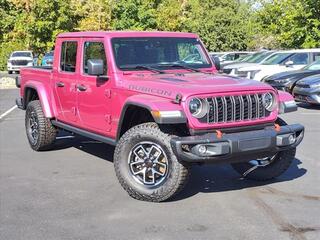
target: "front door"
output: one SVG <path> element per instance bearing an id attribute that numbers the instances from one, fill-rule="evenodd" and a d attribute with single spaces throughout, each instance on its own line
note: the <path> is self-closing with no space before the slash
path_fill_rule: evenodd
<path id="1" fill-rule="evenodd" d="M 53 82 L 55 91 L 54 92 L 56 96 L 57 101 L 58 119 L 62 121 L 69 122 L 75 122 L 78 120 L 77 113 L 77 91 L 76 87 L 77 83 L 77 58 L 78 46 L 79 44 L 77 39 L 73 40 L 64 41 L 57 46 L 61 46 L 60 52 L 60 56 L 58 69 L 53 69 Z"/>
<path id="2" fill-rule="evenodd" d="M 107 60 L 104 42 L 102 38 L 92 39 L 84 39 L 82 41 L 82 47 L 83 51 L 82 58 L 82 66 L 80 72 L 79 85 L 80 87 L 78 91 L 78 108 L 81 125 L 87 129 L 103 134 L 111 130 L 111 108 L 110 104 L 111 98 L 111 79 L 106 79 L 108 78 L 88 75 L 88 60 L 93 59 L 101 59 L 104 63 L 104 75 L 107 75 L 108 71 L 107 64 Z"/>

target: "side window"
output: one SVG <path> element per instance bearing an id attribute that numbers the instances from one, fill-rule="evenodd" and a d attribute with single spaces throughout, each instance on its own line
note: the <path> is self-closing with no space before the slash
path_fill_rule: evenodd
<path id="1" fill-rule="evenodd" d="M 61 51 L 60 68 L 62 71 L 69 72 L 75 72 L 76 68 L 76 64 L 77 48 L 77 42 L 67 41 L 69 42 L 63 42 L 62 45 Z"/>
<path id="2" fill-rule="evenodd" d="M 231 61 L 235 60 L 235 54 L 231 53 L 233 54 L 227 54 L 224 58 L 225 61 Z"/>
<path id="3" fill-rule="evenodd" d="M 313 53 L 313 61 L 316 61 L 320 59 L 320 52 L 317 52 Z"/>
<path id="4" fill-rule="evenodd" d="M 88 73 L 88 60 L 93 59 L 99 59 L 103 60 L 104 66 L 104 72 L 105 76 L 107 73 L 106 56 L 104 46 L 105 45 L 101 42 L 85 42 L 84 47 L 84 52 L 83 67 L 84 73 Z"/>
<path id="5" fill-rule="evenodd" d="M 290 60 L 293 61 L 294 64 L 297 65 L 307 65 L 308 63 L 308 53 L 297 53 L 290 57 Z"/>

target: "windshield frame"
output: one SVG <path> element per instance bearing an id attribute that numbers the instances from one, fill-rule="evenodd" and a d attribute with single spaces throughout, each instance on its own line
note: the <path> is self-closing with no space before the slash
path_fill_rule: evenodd
<path id="1" fill-rule="evenodd" d="M 157 37 L 139 37 L 136 36 L 132 37 L 114 37 L 110 38 L 110 45 L 111 49 L 112 57 L 114 61 L 114 65 L 118 71 L 144 71 L 146 70 L 139 69 L 135 69 L 134 66 L 137 65 L 144 65 L 148 67 L 158 68 L 160 70 L 184 70 L 189 71 L 180 67 L 178 67 L 168 66 L 171 64 L 182 64 L 179 62 L 163 62 L 163 66 L 161 66 L 161 62 L 157 63 L 149 64 L 142 64 L 140 63 L 132 64 L 133 68 L 124 68 L 119 65 L 117 61 L 116 54 L 115 44 L 119 42 L 115 42 L 122 39 L 172 39 L 177 39 L 196 40 L 201 50 L 200 54 L 201 54 L 208 64 L 200 64 L 203 65 L 197 64 L 198 65 L 192 64 L 187 64 L 186 62 L 185 66 L 188 67 L 196 69 L 212 69 L 213 67 L 214 66 L 210 56 L 209 56 L 207 51 L 202 42 L 199 38 L 193 37 Z"/>

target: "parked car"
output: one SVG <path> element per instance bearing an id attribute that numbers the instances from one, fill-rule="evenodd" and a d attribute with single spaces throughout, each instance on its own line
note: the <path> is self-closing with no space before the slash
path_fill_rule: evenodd
<path id="1" fill-rule="evenodd" d="M 299 102 L 302 102 L 311 104 L 316 105 L 320 105 L 320 74 L 316 75 L 310 76 L 298 81 L 294 87 L 293 90 L 293 95 L 295 100 Z"/>
<path id="2" fill-rule="evenodd" d="M 42 59 L 41 64 L 43 66 L 52 66 L 53 62 L 53 51 L 49 51 L 51 52 L 46 53 Z"/>
<path id="3" fill-rule="evenodd" d="M 24 68 L 17 80 L 17 85 L 21 87 L 20 96 L 16 102 L 19 108 L 26 110 L 25 119 L 26 136 L 32 149 L 39 151 L 52 147 L 58 130 L 63 129 L 115 146 L 113 163 L 119 182 L 129 195 L 136 199 L 157 202 L 163 201 L 175 195 L 184 187 L 192 164 L 207 163 L 231 163 L 234 169 L 244 177 L 256 180 L 268 180 L 279 176 L 288 169 L 295 156 L 296 148 L 303 139 L 304 126 L 297 124 L 288 125 L 280 118 L 279 114 L 297 110 L 293 97 L 285 92 L 278 92 L 267 84 L 216 74 L 216 69 L 203 45 L 196 34 L 169 32 L 133 32 L 77 32 L 60 34 L 56 41 L 53 68 Z M 201 56 L 193 62 L 186 56 L 194 54 Z"/>
<path id="4" fill-rule="evenodd" d="M 318 74 L 320 74 L 320 55 L 318 60 L 308 65 L 300 70 L 291 71 L 278 73 L 265 78 L 262 81 L 266 83 L 279 90 L 283 90 L 292 93 L 292 91 L 294 87 L 296 82 L 306 77 Z"/>
<path id="5" fill-rule="evenodd" d="M 33 66 L 38 66 L 39 56 L 38 55 L 34 55 L 33 58 Z"/>
<path id="6" fill-rule="evenodd" d="M 252 54 L 244 58 L 242 61 L 236 62 L 222 66 L 222 72 L 226 74 L 229 74 L 233 76 L 234 76 L 238 75 L 236 74 L 239 68 L 253 66 L 256 64 L 262 63 L 262 62 L 275 52 L 276 51 L 261 51 Z"/>
<path id="7" fill-rule="evenodd" d="M 226 64 L 231 63 L 235 61 L 240 58 L 242 58 L 251 53 L 252 52 L 243 52 L 240 51 L 236 52 L 212 52 L 208 54 L 212 57 L 214 56 L 219 57 L 221 64 Z"/>
<path id="8" fill-rule="evenodd" d="M 296 70 L 300 69 L 313 62 L 320 56 L 320 49 L 299 49 L 301 50 L 280 51 L 274 54 L 260 64 L 257 64 L 252 66 L 239 68 L 237 71 L 237 76 L 244 77 L 255 80 L 260 81 L 264 78 L 277 73 L 288 71 Z"/>
<path id="9" fill-rule="evenodd" d="M 7 68 L 8 74 L 12 74 L 12 72 L 19 72 L 21 68 L 33 66 L 33 56 L 32 51 L 14 51 L 10 56 L 7 62 Z"/>

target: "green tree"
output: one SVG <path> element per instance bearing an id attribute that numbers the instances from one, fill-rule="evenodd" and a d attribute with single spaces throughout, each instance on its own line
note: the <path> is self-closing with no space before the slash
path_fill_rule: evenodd
<path id="1" fill-rule="evenodd" d="M 79 16 L 80 18 L 76 28 L 76 30 L 83 31 L 88 31 L 111 30 L 111 20 L 112 8 L 115 0 L 85 0 L 87 1 L 72 0 L 71 4 L 75 10 L 75 15 Z"/>
<path id="2" fill-rule="evenodd" d="M 267 38 L 270 36 L 275 36 L 276 45 L 281 48 L 311 48 L 320 46 L 320 12 L 319 8 L 320 4 L 319 0 L 275 0 L 271 1 L 262 2 L 262 7 L 256 12 L 257 19 L 262 37 Z"/>
<path id="3" fill-rule="evenodd" d="M 160 1 L 158 0 L 118 0 L 114 2 L 114 6 L 112 12 L 112 29 L 119 30 L 148 30 L 157 29 L 156 14 L 156 10 L 158 5 Z"/>

